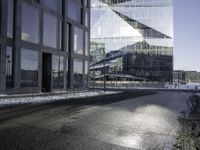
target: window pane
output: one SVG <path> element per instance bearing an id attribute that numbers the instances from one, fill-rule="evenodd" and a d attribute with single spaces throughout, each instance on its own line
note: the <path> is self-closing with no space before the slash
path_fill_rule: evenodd
<path id="1" fill-rule="evenodd" d="M 88 72 L 88 61 L 85 61 L 85 73 L 87 76 Z"/>
<path id="2" fill-rule="evenodd" d="M 89 12 L 87 10 L 85 13 L 85 26 L 88 27 L 89 23 Z"/>
<path id="3" fill-rule="evenodd" d="M 36 51 L 25 49 L 21 49 L 21 87 L 37 87 L 38 85 L 38 52 Z"/>
<path id="4" fill-rule="evenodd" d="M 89 48 L 89 41 L 88 38 L 89 40 L 88 33 L 88 32 L 85 32 L 85 55 L 88 56 Z"/>
<path id="5" fill-rule="evenodd" d="M 88 61 L 85 61 L 85 87 L 88 87 L 89 73 L 89 69 L 88 71 L 89 66 L 88 65 Z"/>
<path id="6" fill-rule="evenodd" d="M 70 76 L 69 71 L 68 67 L 69 69 L 68 65 L 69 63 L 68 62 L 68 58 L 66 61 L 66 87 L 69 87 L 69 82 Z"/>
<path id="7" fill-rule="evenodd" d="M 69 51 L 69 47 L 70 39 L 70 26 L 71 25 L 67 24 L 66 35 L 66 51 Z"/>
<path id="8" fill-rule="evenodd" d="M 74 59 L 74 87 L 82 87 L 83 79 L 83 61 L 78 59 Z"/>
<path id="9" fill-rule="evenodd" d="M 60 5 L 60 0 L 44 0 L 44 4 L 50 8 L 56 10 L 54 11 L 58 11 L 60 8 L 59 9 Z"/>
<path id="10" fill-rule="evenodd" d="M 6 88 L 12 88 L 13 86 L 13 52 L 12 47 L 7 47 L 6 52 Z"/>
<path id="11" fill-rule="evenodd" d="M 67 8 L 68 12 L 68 17 L 78 22 L 81 22 L 81 9 L 79 5 L 73 0 L 68 0 L 68 10 Z"/>
<path id="12" fill-rule="evenodd" d="M 12 38 L 13 36 L 13 0 L 8 0 L 8 4 L 7 17 L 7 37 L 8 37 Z"/>
<path id="13" fill-rule="evenodd" d="M 59 56 L 53 55 L 52 69 L 53 83 L 53 88 L 56 89 L 63 88 L 64 86 L 64 69 L 63 65 L 64 61 L 62 60 L 65 59 L 61 56 Z"/>
<path id="14" fill-rule="evenodd" d="M 75 27 L 74 28 L 74 53 L 81 54 L 83 54 L 83 30 L 79 28 Z"/>
<path id="15" fill-rule="evenodd" d="M 43 35 L 43 41 L 44 45 L 55 48 L 57 48 L 57 39 L 58 35 L 57 37 L 58 34 L 57 29 L 58 31 L 57 26 L 57 17 L 54 16 L 47 13 L 44 13 L 44 17 L 43 32 L 44 32 Z"/>
<path id="16" fill-rule="evenodd" d="M 87 8 L 88 7 L 89 1 L 88 0 L 84 0 L 84 4 Z"/>
<path id="17" fill-rule="evenodd" d="M 23 3 L 22 6 L 22 30 L 21 39 L 25 41 L 33 42 L 34 43 L 38 43 L 39 41 L 39 13 L 37 9 L 25 3 Z"/>

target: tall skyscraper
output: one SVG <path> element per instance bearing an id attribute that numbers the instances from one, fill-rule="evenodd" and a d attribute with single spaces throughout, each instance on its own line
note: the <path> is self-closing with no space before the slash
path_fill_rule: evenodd
<path id="1" fill-rule="evenodd" d="M 90 69 L 91 71 L 96 72 L 95 80 L 101 79 L 104 72 L 108 81 L 114 77 L 118 80 L 155 81 L 172 82 L 173 58 L 173 0 L 91 0 L 91 43 L 99 43 L 104 44 L 105 53 L 106 55 L 104 59 L 99 61 L 93 62 Z"/>

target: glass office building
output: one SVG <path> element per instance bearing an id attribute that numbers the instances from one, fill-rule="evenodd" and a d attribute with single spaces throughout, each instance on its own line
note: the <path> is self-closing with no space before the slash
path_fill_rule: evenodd
<path id="1" fill-rule="evenodd" d="M 41 92 L 39 91 L 49 92 L 56 90 L 65 90 L 76 87 L 77 88 L 87 88 L 88 82 L 89 47 L 89 43 L 90 5 L 90 0 L 0 0 L 0 92 L 3 93 Z"/>
<path id="2" fill-rule="evenodd" d="M 91 45 L 92 64 L 90 65 L 91 77 L 93 80 L 100 81 L 105 77 L 107 81 L 116 80 L 143 81 L 170 82 L 172 81 L 173 59 L 173 0 L 91 0 Z M 99 50 L 104 51 L 104 55 L 103 59 L 99 60 L 97 55 Z M 95 48 L 98 45 L 102 45 L 101 49 Z"/>

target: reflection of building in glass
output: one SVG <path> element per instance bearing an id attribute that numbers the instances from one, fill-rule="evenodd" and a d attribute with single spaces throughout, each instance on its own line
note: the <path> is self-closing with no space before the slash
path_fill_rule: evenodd
<path id="1" fill-rule="evenodd" d="M 40 91 L 49 92 L 53 90 L 60 90 L 74 88 L 74 87 L 81 88 L 87 87 L 88 83 L 89 45 L 89 19 L 90 12 L 89 10 L 90 0 L 22 0 L 0 0 L 0 92 L 25 92 Z"/>
<path id="2" fill-rule="evenodd" d="M 200 83 L 200 72 L 194 71 L 188 71 L 178 70 L 174 70 L 173 73 L 173 82 L 176 83 Z"/>
<path id="3" fill-rule="evenodd" d="M 90 45 L 90 55 L 92 56 L 92 60 L 91 63 L 93 64 L 103 59 L 104 59 L 104 55 L 105 45 L 104 43 L 97 43 L 91 42 Z"/>
<path id="4" fill-rule="evenodd" d="M 165 81 L 172 82 L 173 58 L 173 0 L 140 0 L 142 1 L 134 0 L 91 0 L 91 50 L 96 52 L 91 54 L 94 58 L 99 57 L 98 53 L 99 49 L 94 46 L 99 44 L 104 45 L 104 49 L 107 57 L 97 61 L 93 61 L 90 68 L 92 76 L 95 80 L 101 79 L 106 76 L 107 80 L 113 79 L 122 80 L 151 81 Z"/>

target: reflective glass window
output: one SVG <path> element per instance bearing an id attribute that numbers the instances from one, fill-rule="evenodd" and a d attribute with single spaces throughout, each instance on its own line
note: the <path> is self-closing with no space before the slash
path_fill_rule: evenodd
<path id="1" fill-rule="evenodd" d="M 89 11 L 85 11 L 85 26 L 88 27 L 89 23 Z"/>
<path id="2" fill-rule="evenodd" d="M 57 23 L 58 25 L 57 21 L 57 17 L 56 17 L 45 12 L 44 15 L 43 33 L 43 41 L 44 45 L 55 48 L 57 48 L 57 42 L 58 34 Z"/>
<path id="3" fill-rule="evenodd" d="M 68 12 L 67 13 L 69 18 L 70 18 L 78 22 L 81 22 L 81 9 L 78 3 L 77 3 L 73 0 L 68 0 L 68 10 L 67 8 Z"/>
<path id="4" fill-rule="evenodd" d="M 88 87 L 89 75 L 89 65 L 88 61 L 85 61 L 85 87 Z"/>
<path id="5" fill-rule="evenodd" d="M 59 0 L 44 0 L 44 4 L 50 8 L 56 10 L 54 11 L 58 11 L 60 9 L 60 5 L 61 1 Z"/>
<path id="6" fill-rule="evenodd" d="M 13 86 L 13 51 L 12 47 L 7 47 L 6 52 L 6 88 L 12 88 Z"/>
<path id="7" fill-rule="evenodd" d="M 74 53 L 81 54 L 83 54 L 83 30 L 77 27 L 74 27 Z"/>
<path id="8" fill-rule="evenodd" d="M 88 72 L 88 66 L 89 68 L 88 64 L 89 65 L 87 60 L 86 62 L 85 60 L 85 73 L 87 76 Z"/>
<path id="9" fill-rule="evenodd" d="M 77 87 L 82 87 L 83 79 L 83 61 L 79 59 L 74 59 L 74 85 L 75 89 Z"/>
<path id="10" fill-rule="evenodd" d="M 69 69 L 68 63 L 69 65 L 68 60 L 67 58 L 66 63 L 66 87 L 69 87 L 69 83 L 70 75 L 69 70 L 68 67 Z"/>
<path id="11" fill-rule="evenodd" d="M 8 0 L 8 4 L 7 15 L 7 37 L 8 37 L 12 38 L 13 36 L 13 0 Z"/>
<path id="12" fill-rule="evenodd" d="M 28 4 L 24 2 L 23 1 L 22 8 L 22 26 L 21 24 L 22 28 L 21 39 L 25 41 L 36 43 L 40 42 L 39 41 L 39 11 L 35 8 Z"/>
<path id="13" fill-rule="evenodd" d="M 86 8 L 87 6 L 88 8 L 89 0 L 84 0 L 84 4 Z"/>
<path id="14" fill-rule="evenodd" d="M 85 32 L 85 55 L 88 56 L 89 48 L 89 41 L 88 32 Z"/>
<path id="15" fill-rule="evenodd" d="M 38 85 L 38 52 L 33 50 L 25 49 L 21 49 L 21 87 L 37 87 Z"/>
<path id="16" fill-rule="evenodd" d="M 92 62 L 94 65 L 90 68 L 96 68 L 90 70 L 97 72 L 99 77 L 95 78 L 96 81 L 102 81 L 105 71 L 107 75 L 106 80 L 110 81 L 114 78 L 118 80 L 123 80 L 130 81 L 128 80 L 143 81 L 164 81 L 168 82 L 172 80 L 165 75 L 172 74 L 173 63 L 173 59 L 172 55 L 173 51 L 173 0 L 102 0 L 100 4 L 99 1 L 91 0 L 91 23 L 90 38 L 91 42 L 90 49 L 90 53 L 92 56 Z M 104 63 L 106 64 L 106 69 L 103 69 Z"/>
<path id="17" fill-rule="evenodd" d="M 55 89 L 59 89 L 64 87 L 64 65 L 63 67 L 64 62 L 64 58 L 61 56 L 59 56 L 53 55 L 52 60 L 52 68 L 53 84 L 53 88 Z"/>
<path id="18" fill-rule="evenodd" d="M 70 37 L 70 26 L 71 25 L 67 24 L 66 35 L 66 51 L 69 51 L 69 47 Z"/>

